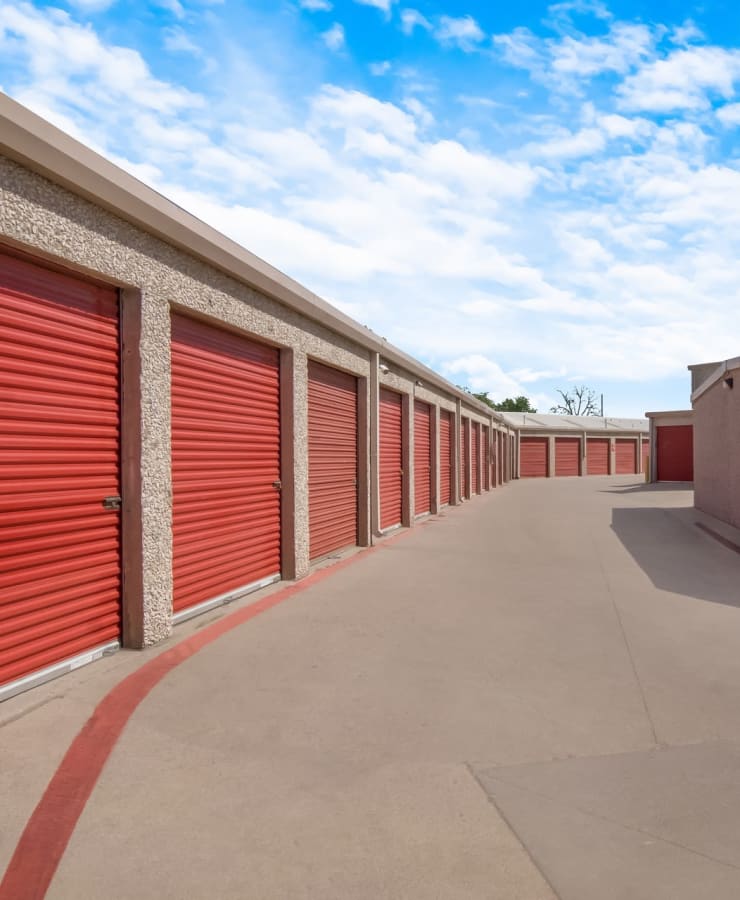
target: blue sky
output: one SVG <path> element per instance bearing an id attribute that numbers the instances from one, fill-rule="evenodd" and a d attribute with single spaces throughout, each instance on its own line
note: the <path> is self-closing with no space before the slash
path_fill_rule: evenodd
<path id="1" fill-rule="evenodd" d="M 52 4 L 0 0 L 0 87 L 458 384 L 489 392 L 496 399 L 526 392 L 542 412 L 556 401 L 556 389 L 583 383 L 604 394 L 606 414 L 634 416 L 648 409 L 685 408 L 690 400 L 687 364 L 737 356 L 740 351 L 740 10 L 733 2 L 597 2 L 590 0 L 497 4 L 458 0 L 167 0 L 148 4 L 111 0 L 71 0 Z"/>

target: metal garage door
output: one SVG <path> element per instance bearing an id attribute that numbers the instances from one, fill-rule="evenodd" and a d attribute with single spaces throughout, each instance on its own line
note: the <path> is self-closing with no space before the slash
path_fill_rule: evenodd
<path id="1" fill-rule="evenodd" d="M 616 474 L 633 474 L 636 472 L 637 464 L 636 452 L 637 448 L 637 442 L 633 439 L 621 439 L 617 438 L 615 442 L 615 468 Z"/>
<path id="2" fill-rule="evenodd" d="M 280 576 L 280 490 L 279 354 L 277 350 L 180 315 L 172 315 L 172 434 L 174 611 L 179 612 Z"/>
<path id="3" fill-rule="evenodd" d="M 520 437 L 520 478 L 535 477 L 546 477 L 548 473 L 548 437 Z"/>
<path id="4" fill-rule="evenodd" d="M 487 425 L 482 427 L 483 445 L 483 487 L 487 492 L 491 487 L 491 465 L 490 442 L 490 429 Z"/>
<path id="5" fill-rule="evenodd" d="M 469 498 L 467 487 L 468 481 L 468 473 L 470 462 L 469 442 L 467 424 L 469 419 L 465 418 L 461 418 L 459 442 L 460 452 L 460 499 Z"/>
<path id="6" fill-rule="evenodd" d="M 555 476 L 578 476 L 580 473 L 580 454 L 581 442 L 579 438 L 567 437 L 555 437 Z"/>
<path id="7" fill-rule="evenodd" d="M 430 512 L 431 506 L 431 408 L 429 404 L 415 400 L 414 405 L 414 479 L 415 513 L 417 515 Z"/>
<path id="8" fill-rule="evenodd" d="M 471 493 L 474 494 L 480 493 L 480 424 L 476 422 L 471 424 L 472 449 L 471 456 Z"/>
<path id="9" fill-rule="evenodd" d="M 677 425 L 673 426 L 657 426 L 657 481 L 693 481 L 693 425 Z"/>
<path id="10" fill-rule="evenodd" d="M 0 254 L 0 402 L 2 421 L 0 444 L 0 635 L 0 684 L 6 684 L 98 648 L 117 645 L 121 628 L 120 569 L 119 454 L 119 341 L 117 292 Z"/>
<path id="11" fill-rule="evenodd" d="M 380 529 L 386 529 L 402 524 L 403 460 L 402 395 L 381 387 L 379 399 L 379 442 L 380 446 L 379 461 L 380 521 Z"/>
<path id="12" fill-rule="evenodd" d="M 357 543 L 358 497 L 357 379 L 353 376 L 313 361 L 308 362 L 309 526 L 309 552 L 312 560 L 337 549 Z"/>
<path id="13" fill-rule="evenodd" d="M 452 447 L 453 415 L 448 411 L 440 409 L 440 435 L 439 446 L 440 460 L 439 465 L 440 487 L 440 505 L 449 505 L 451 497 L 453 472 L 452 463 Z"/>
<path id="14" fill-rule="evenodd" d="M 609 475 L 609 446 L 610 442 L 608 438 L 587 438 L 587 475 Z"/>

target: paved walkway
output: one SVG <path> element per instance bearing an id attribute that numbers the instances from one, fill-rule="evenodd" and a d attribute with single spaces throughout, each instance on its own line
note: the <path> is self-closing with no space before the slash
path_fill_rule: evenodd
<path id="1" fill-rule="evenodd" d="M 430 520 L 230 630 L 168 672 L 134 711 L 85 806 L 49 888 L 48 898 L 303 900 L 471 898 L 594 900 L 738 900 L 740 881 L 740 556 L 695 527 L 691 492 L 639 485 L 633 477 L 521 481 Z M 0 790 L 5 801 L 0 846 L 0 872 L 7 863 L 29 816 L 73 738 L 105 692 L 163 649 L 144 654 L 122 653 L 0 706 Z M 180 626 L 173 646 L 230 620 L 234 607 Z M 55 840 L 54 819 L 41 824 L 42 842 Z"/>

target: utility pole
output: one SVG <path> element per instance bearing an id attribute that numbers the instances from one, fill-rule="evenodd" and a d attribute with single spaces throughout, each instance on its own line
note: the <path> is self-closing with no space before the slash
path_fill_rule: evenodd
<path id="1" fill-rule="evenodd" d="M 604 415 L 603 392 L 600 396 L 601 400 L 600 411 L 600 416 L 603 417 Z"/>

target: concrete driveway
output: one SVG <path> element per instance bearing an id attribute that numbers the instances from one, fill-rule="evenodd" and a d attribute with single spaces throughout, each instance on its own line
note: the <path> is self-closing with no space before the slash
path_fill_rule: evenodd
<path id="1" fill-rule="evenodd" d="M 691 491 L 644 485 L 624 477 L 522 481 L 432 518 L 231 630 L 173 668 L 135 708 L 78 820 L 47 893 L 49 898 L 254 898 L 260 900 L 376 898 L 501 898 L 583 900 L 737 900 L 740 888 L 740 556 L 696 527 Z M 74 736 L 106 691 L 163 649 L 145 653 L 123 653 L 0 706 L 0 787 L 9 812 L 0 839 L 0 868 L 8 862 L 29 816 Z M 173 644 L 235 614 L 233 607 L 180 626 Z M 42 842 L 54 840 L 54 816 L 41 827 Z"/>

